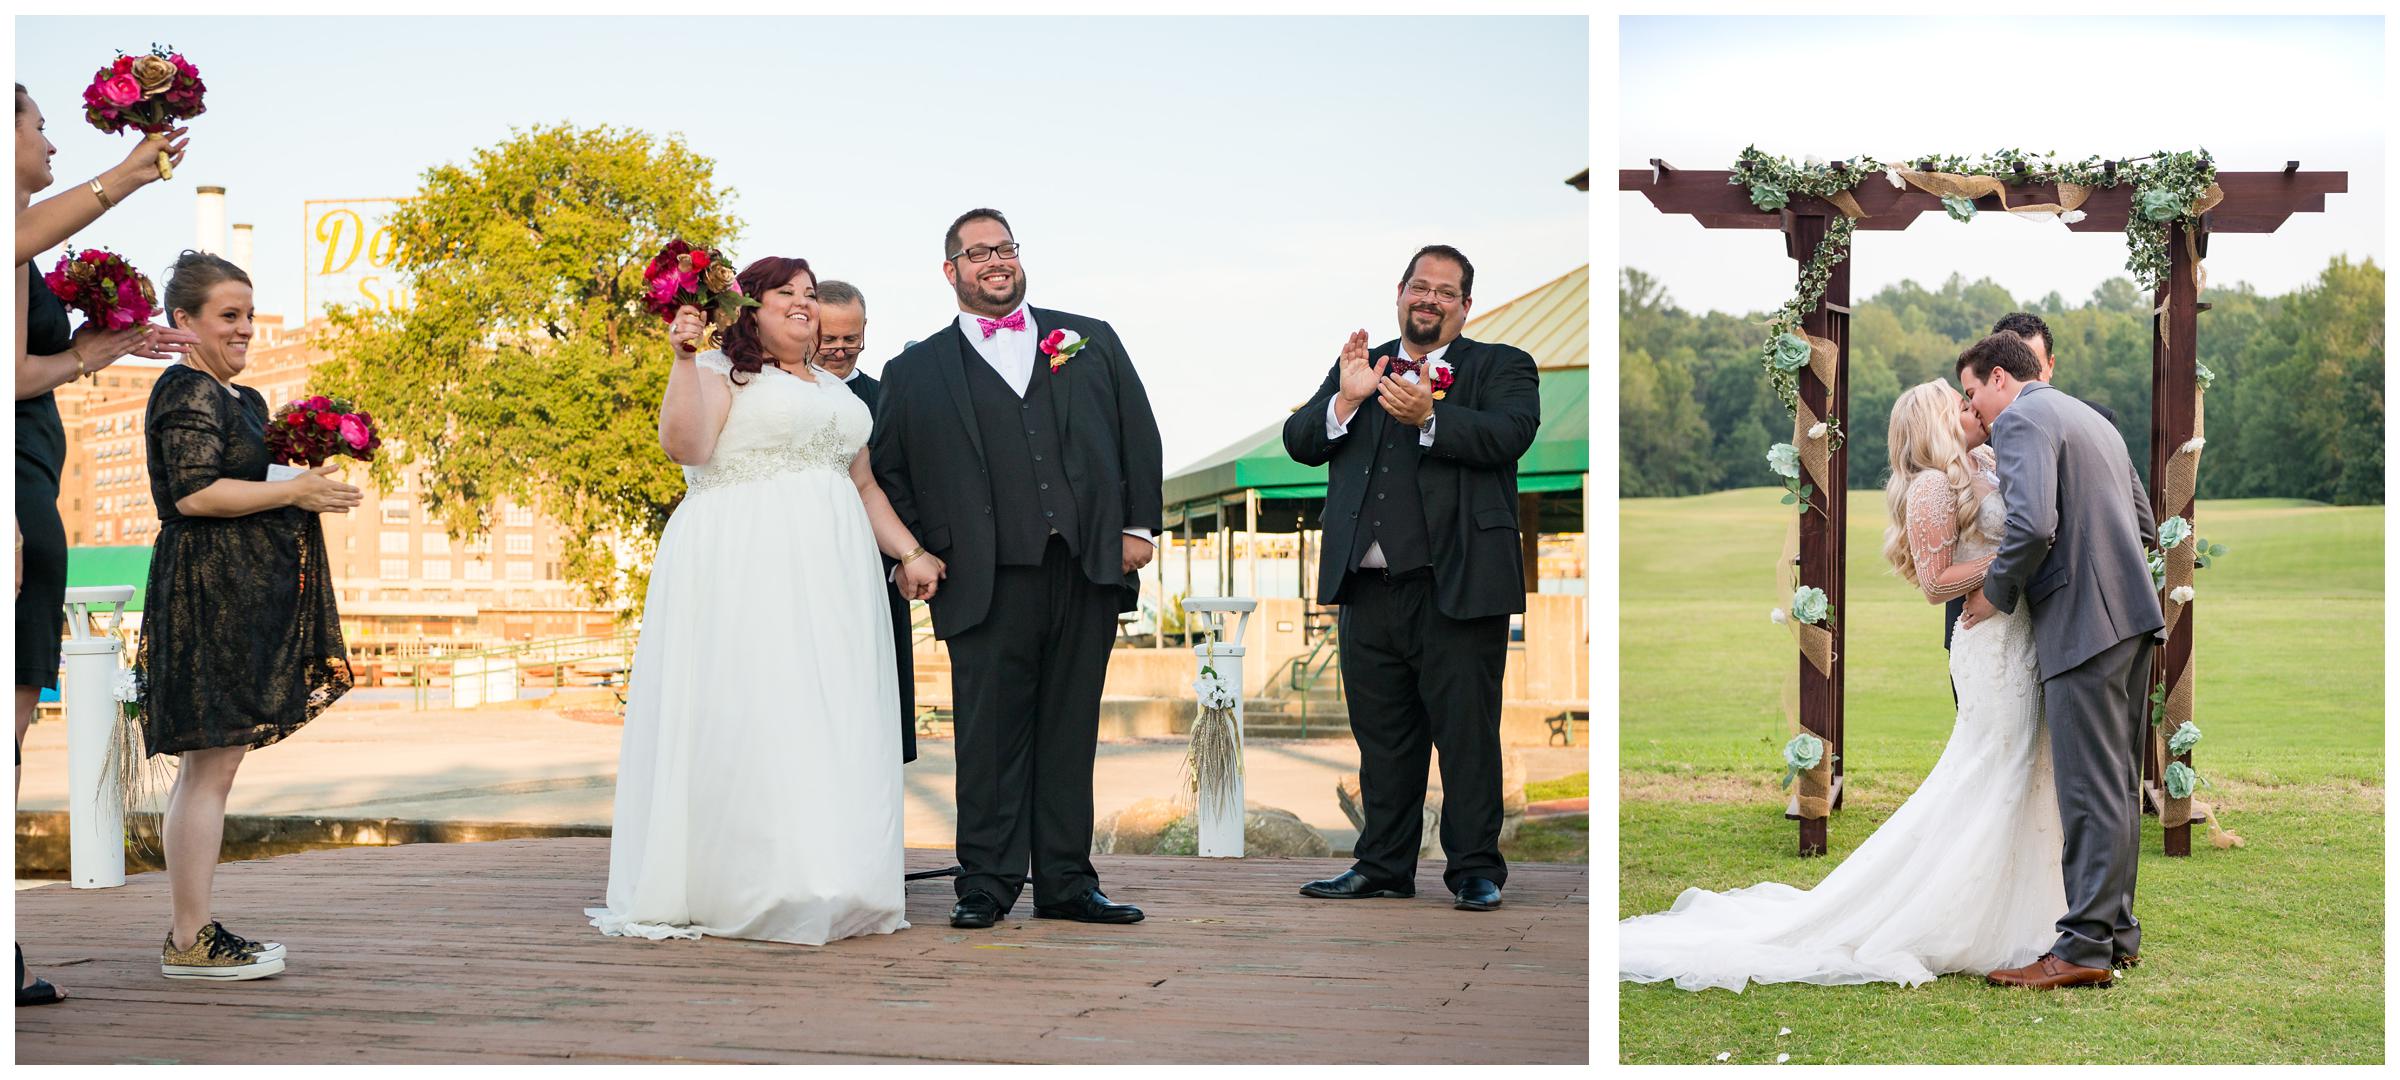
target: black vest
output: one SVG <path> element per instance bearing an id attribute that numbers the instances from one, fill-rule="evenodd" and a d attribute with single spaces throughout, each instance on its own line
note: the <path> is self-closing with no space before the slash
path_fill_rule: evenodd
<path id="1" fill-rule="evenodd" d="M 1367 469 L 1367 489 L 1360 508 L 1360 525 L 1349 565 L 1355 568 L 1372 544 L 1380 542 L 1389 573 L 1400 573 L 1431 565 L 1430 543 L 1417 475 L 1422 455 L 1418 429 L 1394 421 L 1370 400 L 1353 416 L 1352 437 L 1375 439 L 1375 449 Z"/>
<path id="2" fill-rule="evenodd" d="M 991 484 L 996 533 L 996 564 L 1007 566 L 1041 566 L 1049 536 L 1054 532 L 1065 538 L 1073 551 L 1078 533 L 1075 503 L 1063 472 L 1060 441 L 1051 401 L 1048 365 L 1037 355 L 1025 397 L 1020 398 L 970 343 L 962 355 Z"/>

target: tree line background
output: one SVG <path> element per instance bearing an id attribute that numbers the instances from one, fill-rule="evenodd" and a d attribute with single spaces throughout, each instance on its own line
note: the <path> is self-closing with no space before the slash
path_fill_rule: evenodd
<path id="1" fill-rule="evenodd" d="M 2346 505 L 2383 503 L 2384 271 L 2370 260 L 2357 264 L 2337 256 L 2312 284 L 2283 296 L 2262 296 L 2246 284 L 2204 290 L 2198 358 L 2216 377 L 2206 396 L 2206 451 L 2198 489 L 2203 498 L 2290 497 Z M 1906 388 L 1937 378 L 1953 384 L 1956 356 L 2008 312 L 2027 311 L 2043 316 L 2055 338 L 2056 386 L 2114 410 L 2132 460 L 2147 474 L 2151 402 L 2151 303 L 2128 278 L 2109 279 L 2074 306 L 2056 293 L 2023 302 L 1986 278 L 1970 283 L 1955 273 L 1936 291 L 1904 280 L 1853 306 L 1847 439 L 1853 488 L 1879 488 L 1889 476 L 1887 433 L 1891 405 Z M 1765 463 L 1768 446 L 1791 438 L 1790 420 L 1774 397 L 1758 361 L 1766 315 L 1684 312 L 1654 277 L 1629 267 L 1620 273 L 1620 490 L 1622 497 L 1673 496 L 1776 484 Z"/>

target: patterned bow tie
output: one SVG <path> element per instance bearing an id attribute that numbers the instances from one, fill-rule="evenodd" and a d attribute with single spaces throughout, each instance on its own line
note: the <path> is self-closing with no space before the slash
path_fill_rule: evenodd
<path id="1" fill-rule="evenodd" d="M 984 339 L 991 339 L 999 329 L 1023 331 L 1026 327 L 1024 312 L 1020 310 L 1000 320 L 994 320 L 978 317 L 977 322 Z"/>
<path id="2" fill-rule="evenodd" d="M 1405 375 L 1416 371 L 1427 362 L 1410 359 L 1403 353 L 1396 353 L 1391 357 L 1387 370 L 1389 374 L 1396 376 Z"/>

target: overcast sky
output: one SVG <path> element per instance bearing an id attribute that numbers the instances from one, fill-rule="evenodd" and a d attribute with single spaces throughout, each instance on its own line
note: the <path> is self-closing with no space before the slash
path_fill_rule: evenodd
<path id="1" fill-rule="evenodd" d="M 798 254 L 869 298 L 868 371 L 955 314 L 936 246 L 955 214 L 985 204 L 1007 212 L 1023 245 L 1030 302 L 1111 320 L 1128 346 L 1158 410 L 1170 471 L 1286 414 L 1312 391 L 1351 330 L 1396 336 L 1392 291 L 1409 254 L 1424 243 L 1453 243 L 1477 263 L 1476 299 L 1489 308 L 1587 262 L 1588 197 L 1562 182 L 1590 164 L 1588 29 L 1583 17 L 1341 18 L 235 19 L 17 18 L 16 72 L 47 112 L 60 185 L 78 183 L 123 158 L 127 143 L 83 122 L 80 91 L 115 52 L 171 43 L 201 69 L 210 91 L 186 165 L 77 238 L 79 246 L 111 246 L 145 269 L 162 269 L 194 239 L 194 186 L 226 186 L 229 221 L 254 223 L 261 312 L 298 314 L 303 200 L 409 195 L 426 169 L 507 139 L 512 126 L 564 122 L 679 133 L 716 164 L 744 230 L 731 249 L 738 259 Z M 1432 49 L 1459 78 L 1398 79 L 1388 63 Z"/>
<path id="2" fill-rule="evenodd" d="M 1811 154 L 1830 160 L 1866 154 L 1888 161 L 1934 153 L 1976 154 L 2011 146 L 2075 159 L 2205 147 L 2227 171 L 2272 170 L 2296 158 L 2306 170 L 2347 170 L 2350 194 L 2327 196 L 2326 212 L 2295 214 L 2276 234 L 2221 234 L 2213 238 L 2207 270 L 2214 283 L 2245 281 L 2272 295 L 2309 282 L 2335 254 L 2385 262 L 2383 24 L 2377 18 L 2013 18 L 1629 18 L 1620 23 L 1620 132 L 1614 168 L 1644 167 L 1653 156 L 1688 169 L 1726 169 L 1749 143 L 1796 160 Z M 1991 278 L 2023 300 L 2055 291 L 2076 303 L 2108 276 L 2127 276 L 2122 234 L 2083 233 L 1992 212 L 1964 225 L 1930 213 L 1902 232 L 1860 232 L 1852 263 L 1853 296 L 1861 299 L 1905 277 L 1936 287 L 1952 273 Z M 1688 217 L 1659 214 L 1639 193 L 1617 193 L 1622 262 L 1660 278 L 1677 304 L 1692 311 L 1766 312 L 1789 298 L 1795 271 L 1775 231 L 1705 230 Z M 2187 64 L 2191 82 L 2172 81 Z"/>

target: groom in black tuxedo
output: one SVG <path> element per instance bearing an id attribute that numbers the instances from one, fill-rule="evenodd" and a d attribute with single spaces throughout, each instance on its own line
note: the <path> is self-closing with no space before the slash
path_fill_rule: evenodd
<path id="1" fill-rule="evenodd" d="M 1010 910 L 1031 874 L 1036 916 L 1105 923 L 1139 922 L 1144 913 L 1102 895 L 1089 855 L 1093 825 L 1092 780 L 1100 700 L 1119 615 L 1137 604 L 1137 571 L 1151 560 L 1162 517 L 1162 446 L 1146 393 L 1115 331 L 1102 320 L 1025 305 L 1026 281 L 1013 233 L 999 211 L 978 208 L 958 217 L 944 236 L 945 272 L 962 314 L 888 363 L 870 451 L 876 477 L 903 522 L 946 566 L 945 581 L 930 603 L 936 637 L 949 645 L 956 708 L 958 896 L 950 921 L 962 929 L 990 927 Z"/>
<path id="2" fill-rule="evenodd" d="M 857 368 L 863 350 L 866 319 L 862 294 L 850 283 L 828 279 L 817 285 L 819 345 L 814 364 L 840 379 L 872 412 L 879 411 L 880 382 Z M 917 756 L 914 699 L 913 640 L 909 601 L 901 595 L 892 572 L 898 563 L 887 555 L 883 559 L 887 583 L 887 604 L 892 614 L 902 733 L 902 763 L 913 762 Z"/>
<path id="3" fill-rule="evenodd" d="M 1457 249 L 1434 244 L 1412 257 L 1396 291 L 1401 337 L 1369 350 L 1365 330 L 1355 332 L 1317 393 L 1283 427 L 1286 452 L 1303 465 L 1329 464 L 1319 579 L 1319 602 L 1336 605 L 1343 681 L 1360 755 L 1364 820 L 1351 871 L 1301 888 L 1302 895 L 1336 899 L 1413 896 L 1430 750 L 1438 749 L 1444 796 L 1439 836 L 1447 859 L 1444 882 L 1461 910 L 1487 911 L 1500 907 L 1507 866 L 1497 846 L 1502 817 L 1500 722 L 1510 615 L 1524 612 L 1524 565 L 1517 510 L 1516 464 L 1530 446 L 1540 419 L 1537 364 L 1525 351 L 1460 337 L 1472 300 L 1473 267 Z"/>

